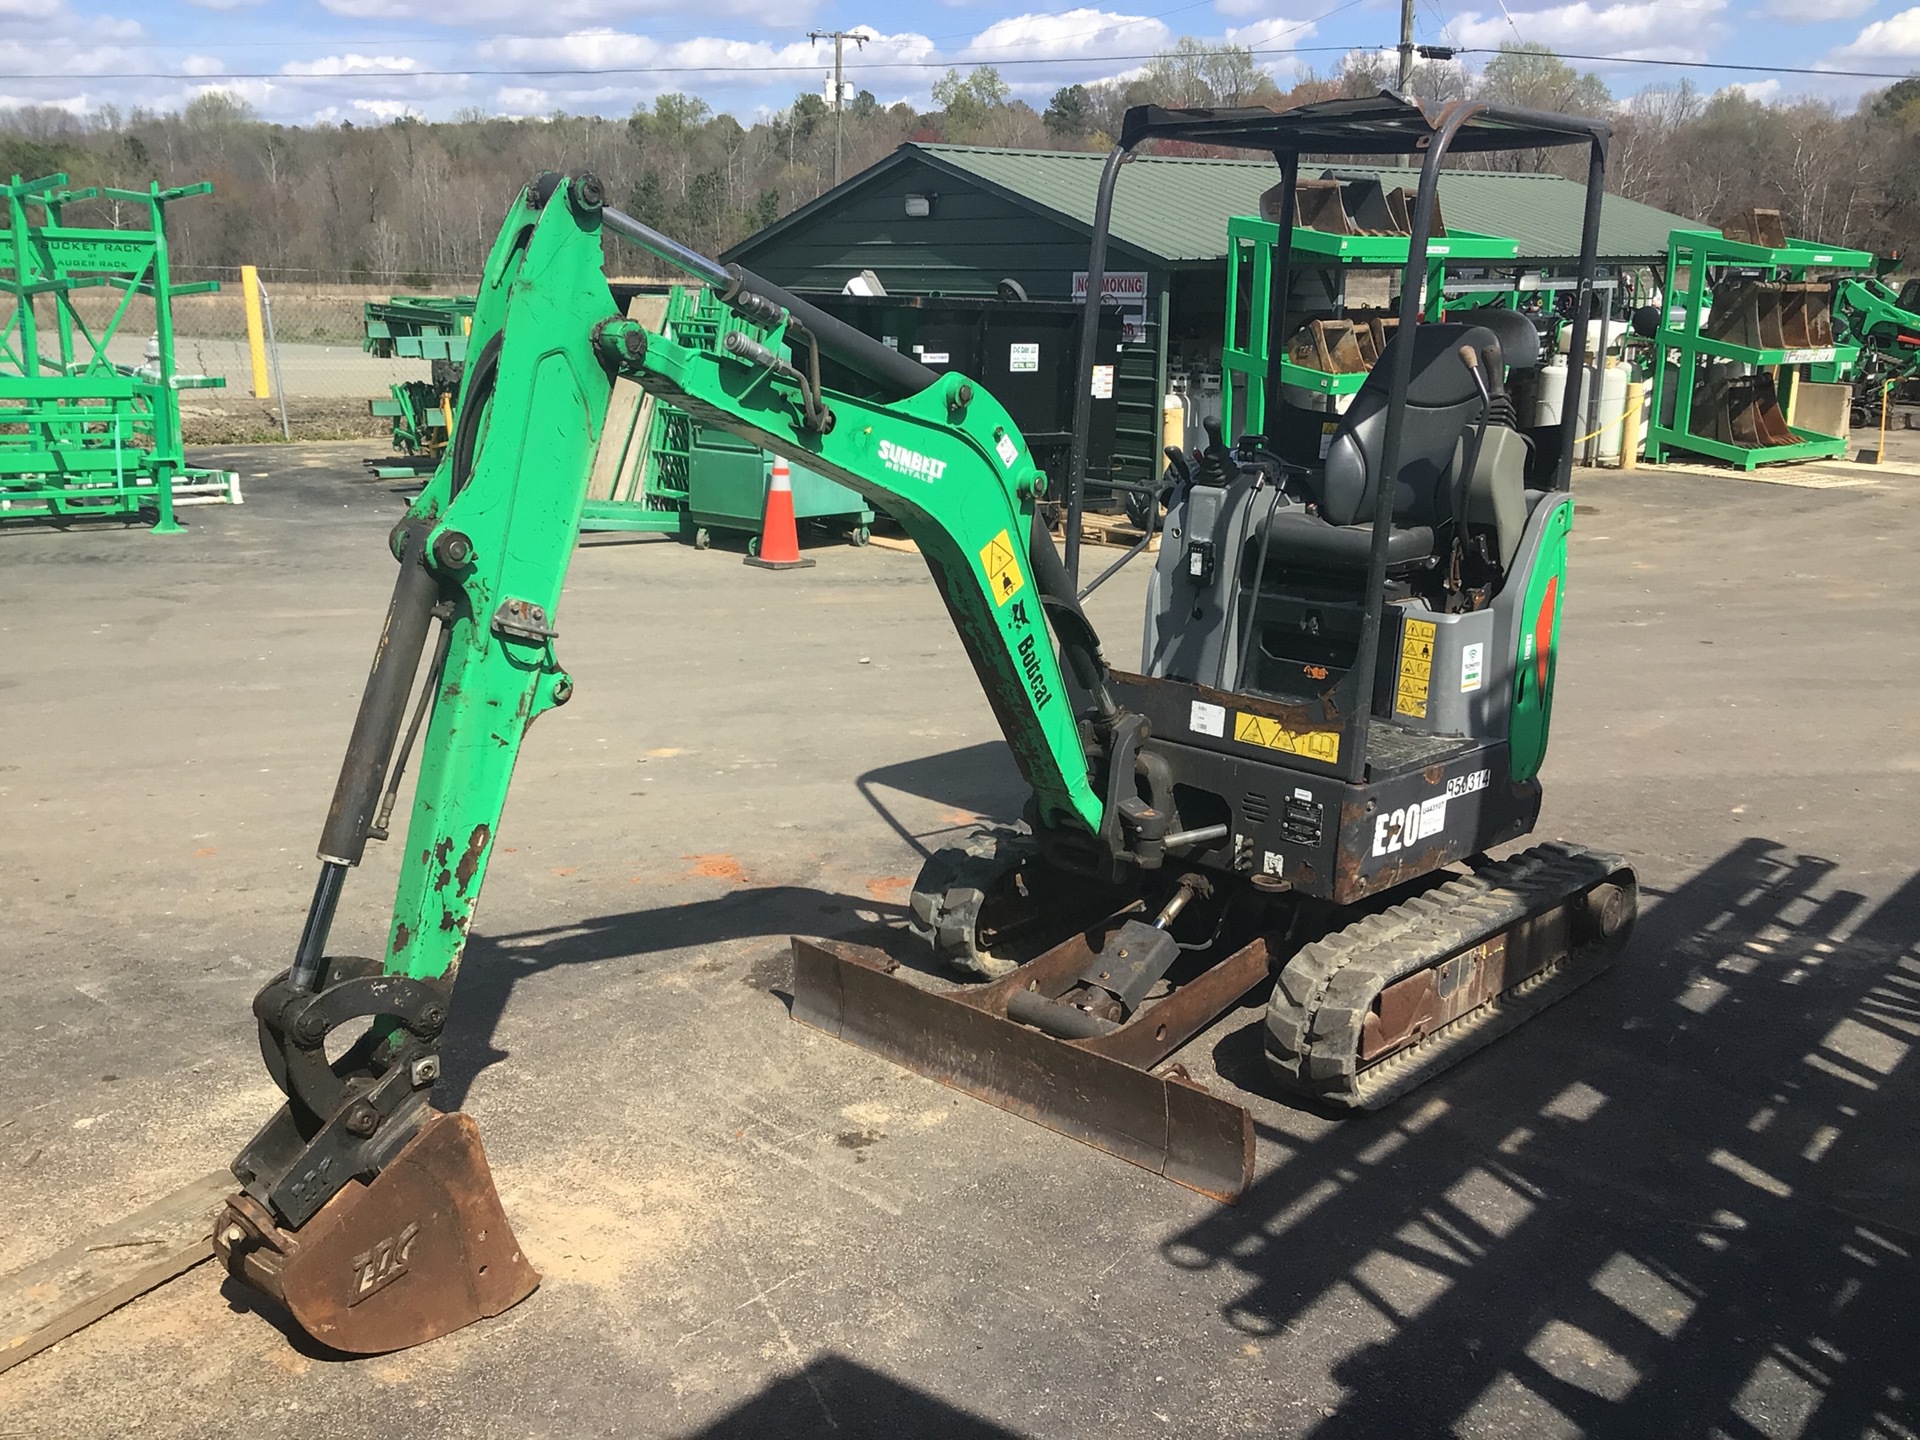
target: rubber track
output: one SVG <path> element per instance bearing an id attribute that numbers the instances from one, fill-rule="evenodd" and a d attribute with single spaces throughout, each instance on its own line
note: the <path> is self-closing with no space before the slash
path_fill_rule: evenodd
<path id="1" fill-rule="evenodd" d="M 1301 948 L 1283 968 L 1268 1008 L 1266 1044 L 1269 1066 L 1282 1085 L 1296 1094 L 1354 1109 L 1378 1109 L 1485 1045 L 1607 968 L 1626 943 L 1632 920 L 1609 940 L 1591 940 L 1426 1038 L 1361 1071 L 1357 1071 L 1361 1030 L 1375 997 L 1388 985 L 1472 947 L 1531 916 L 1549 911 L 1604 882 L 1618 884 L 1637 902 L 1636 878 L 1622 860 L 1565 845 L 1540 845 L 1367 917 Z"/>

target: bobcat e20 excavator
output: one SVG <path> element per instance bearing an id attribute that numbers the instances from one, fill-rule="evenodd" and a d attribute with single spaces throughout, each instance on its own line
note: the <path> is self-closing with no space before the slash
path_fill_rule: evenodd
<path id="1" fill-rule="evenodd" d="M 1086 334 L 1095 333 L 1113 190 L 1134 147 L 1155 138 L 1268 151 L 1291 193 L 1303 155 L 1421 155 L 1398 330 L 1314 464 L 1291 463 L 1275 364 L 1266 405 L 1275 435 L 1217 436 L 1195 463 L 1178 455 L 1136 674 L 1111 666 L 1036 509 L 1050 487 L 1000 403 L 964 375 L 934 372 L 738 267 L 725 268 L 606 206 L 595 177 L 542 175 L 515 202 L 486 265 L 455 431 L 443 462 L 390 536 L 400 572 L 320 844 L 321 874 L 290 968 L 255 997 L 262 1052 L 288 1102 L 233 1162 L 239 1187 L 214 1232 L 231 1272 L 282 1299 L 297 1324 L 329 1347 L 364 1354 L 415 1344 L 516 1304 L 538 1283 L 502 1210 L 472 1120 L 430 1104 L 455 981 L 523 735 L 575 685 L 559 659 L 558 605 L 613 380 L 626 375 L 659 397 L 868 496 L 917 542 L 1031 793 L 1023 824 L 931 857 L 911 896 L 923 954 L 970 984 L 936 981 L 871 948 L 796 938 L 793 1016 L 1203 1192 L 1232 1200 L 1251 1182 L 1253 1128 L 1244 1108 L 1191 1082 L 1168 1058 L 1252 992 L 1271 984 L 1264 1045 L 1280 1090 L 1341 1108 L 1380 1106 L 1580 983 L 1615 956 L 1636 913 L 1635 877 L 1620 861 L 1556 845 L 1488 859 L 1536 823 L 1564 591 L 1574 395 L 1557 445 L 1532 446 L 1516 429 L 1504 377 L 1538 358 L 1526 323 L 1417 324 L 1439 166 L 1449 152 L 1585 144 L 1591 157 L 1571 376 L 1581 375 L 1608 130 L 1598 121 L 1456 103 L 1436 115 L 1389 94 L 1288 110 L 1133 111 L 1103 175 L 1091 258 Z M 611 230 L 700 279 L 763 332 L 708 349 L 649 332 L 616 312 L 602 269 L 602 235 Z M 386 951 L 378 958 L 334 955 L 326 941 L 347 872 L 388 826 L 416 740 L 416 782 Z M 1271 355 L 1286 335 L 1285 300 L 1274 306 Z M 365 1028 L 329 1062 L 328 1036 Z"/>

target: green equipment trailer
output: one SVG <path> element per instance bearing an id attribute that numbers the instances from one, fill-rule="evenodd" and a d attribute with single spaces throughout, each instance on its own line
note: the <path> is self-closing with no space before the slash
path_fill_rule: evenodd
<path id="1" fill-rule="evenodd" d="M 69 521 L 82 518 L 152 516 L 156 534 L 180 531 L 174 508 L 182 503 L 240 502 L 237 474 L 188 466 L 183 455 L 178 391 L 223 386 L 224 378 L 179 375 L 175 363 L 172 303 L 176 297 L 216 291 L 218 281 L 176 285 L 171 280 L 165 223 L 168 204 L 213 190 L 209 183 L 137 191 L 98 187 L 71 188 L 66 174 L 30 180 L 15 176 L 4 186 L 9 224 L 0 239 L 0 292 L 13 302 L 0 329 L 0 521 Z M 69 221 L 66 208 L 104 199 L 134 208 L 145 216 L 145 228 L 112 228 Z M 143 363 L 131 365 L 110 358 L 111 343 L 132 329 L 136 300 L 151 301 L 153 327 Z M 103 320 L 96 305 L 91 324 L 75 301 L 81 293 L 104 290 L 111 303 Z"/>

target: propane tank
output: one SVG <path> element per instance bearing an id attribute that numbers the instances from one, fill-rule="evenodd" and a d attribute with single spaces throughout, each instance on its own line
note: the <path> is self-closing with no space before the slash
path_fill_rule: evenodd
<path id="1" fill-rule="evenodd" d="M 1177 390 L 1170 390 L 1164 398 L 1161 440 L 1163 448 L 1172 447 L 1184 448 L 1187 440 L 1187 405 L 1184 395 Z"/>
<path id="2" fill-rule="evenodd" d="M 1622 427 L 1628 392 L 1628 374 L 1625 365 L 1611 365 L 1602 370 L 1599 393 L 1599 409 L 1596 459 L 1600 465 L 1616 466 L 1620 464 L 1623 446 Z"/>

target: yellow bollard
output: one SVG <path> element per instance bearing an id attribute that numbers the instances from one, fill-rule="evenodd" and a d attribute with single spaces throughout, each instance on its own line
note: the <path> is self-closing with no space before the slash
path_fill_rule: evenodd
<path id="1" fill-rule="evenodd" d="M 1879 435 L 1879 447 L 1876 452 L 1874 463 L 1879 464 L 1884 461 L 1888 407 L 1893 381 L 1883 382 Z"/>
<path id="2" fill-rule="evenodd" d="M 244 264 L 241 268 L 242 286 L 252 370 L 253 392 L 255 398 L 266 399 L 272 396 L 262 314 L 261 295 L 257 267 Z"/>
<path id="3" fill-rule="evenodd" d="M 1621 470 L 1636 470 L 1638 465 L 1642 421 L 1640 413 L 1649 387 L 1646 381 L 1633 381 L 1628 384 L 1625 412 L 1621 422 L 1623 431 L 1620 464 Z"/>

